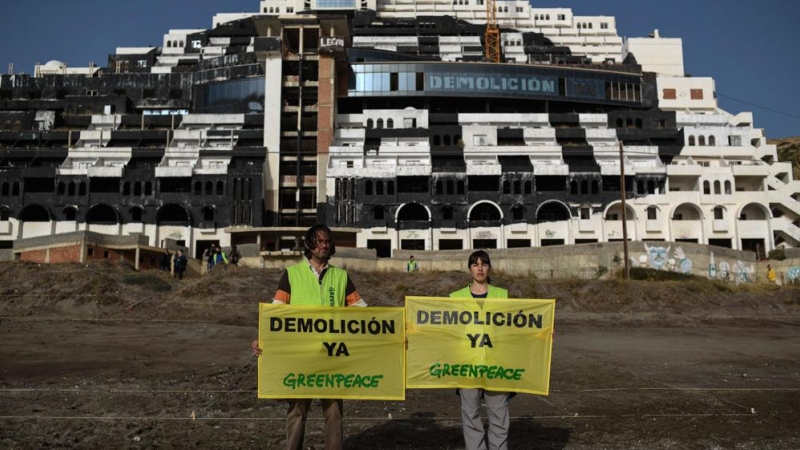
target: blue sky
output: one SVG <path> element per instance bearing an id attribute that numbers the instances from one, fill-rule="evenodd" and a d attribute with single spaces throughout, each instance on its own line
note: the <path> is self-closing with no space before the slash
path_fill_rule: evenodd
<path id="1" fill-rule="evenodd" d="M 641 37 L 657 28 L 663 37 L 682 37 L 686 71 L 694 76 L 714 77 L 721 107 L 731 112 L 753 111 L 756 127 L 764 128 L 768 137 L 800 136 L 800 0 L 675 0 L 543 0 L 533 2 L 534 7 L 569 7 L 577 15 L 603 15 L 616 17 L 618 33 L 626 37 Z M 41 0 L 37 1 L 6 1 L 0 19 L 0 70 L 4 73 L 12 61 L 17 72 L 31 73 L 35 63 L 58 59 L 72 66 L 87 66 L 90 60 L 105 67 L 108 55 L 119 46 L 159 46 L 167 29 L 194 28 L 210 28 L 213 14 L 220 12 L 255 12 L 259 6 L 259 0 L 139 0 L 128 2 L 101 0 Z"/>

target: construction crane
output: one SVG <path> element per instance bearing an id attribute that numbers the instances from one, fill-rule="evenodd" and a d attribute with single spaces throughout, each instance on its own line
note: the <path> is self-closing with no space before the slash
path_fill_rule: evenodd
<path id="1" fill-rule="evenodd" d="M 486 0 L 487 16 L 487 20 L 485 36 L 485 56 L 488 61 L 495 62 L 500 62 L 500 31 L 497 25 L 496 16 L 497 7 L 496 4 L 496 0 Z"/>

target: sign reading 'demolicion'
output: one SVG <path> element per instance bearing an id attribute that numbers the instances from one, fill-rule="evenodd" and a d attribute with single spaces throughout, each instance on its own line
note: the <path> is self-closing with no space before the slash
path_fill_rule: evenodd
<path id="1" fill-rule="evenodd" d="M 548 77 L 532 75 L 525 76 L 521 75 L 518 76 L 498 73 L 469 73 L 447 74 L 428 73 L 425 91 L 455 91 L 464 92 L 465 90 L 487 92 L 514 92 L 551 95 L 558 96 L 558 81 L 556 77 Z"/>
<path id="2" fill-rule="evenodd" d="M 407 388 L 477 388 L 505 392 L 520 392 L 545 395 L 549 393 L 550 368 L 555 304 L 555 300 L 511 299 L 466 299 L 406 297 L 407 337 Z"/>
<path id="3" fill-rule="evenodd" d="M 315 398 L 401 400 L 405 399 L 404 382 L 404 310 L 400 308 L 352 308 L 311 307 L 261 304 L 259 311 L 259 344 L 263 351 L 258 363 L 258 398 Z"/>

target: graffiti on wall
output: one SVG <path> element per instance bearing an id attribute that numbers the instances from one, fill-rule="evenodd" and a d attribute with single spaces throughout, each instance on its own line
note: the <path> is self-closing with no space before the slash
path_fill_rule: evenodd
<path id="1" fill-rule="evenodd" d="M 745 283 L 750 283 L 755 282 L 755 274 L 756 272 L 754 264 L 747 265 L 744 261 L 738 260 L 734 263 L 732 268 L 728 262 L 723 261 L 717 265 L 715 262 L 714 252 L 711 252 L 709 259 L 708 279 L 716 279 L 727 282 L 735 282 L 736 284 Z"/>
<path id="2" fill-rule="evenodd" d="M 792 283 L 797 280 L 800 280 L 800 266 L 792 266 L 787 269 L 785 275 L 787 280 L 791 283 Z"/>
<path id="3" fill-rule="evenodd" d="M 638 261 L 632 260 L 634 266 L 676 272 L 690 275 L 693 267 L 693 261 L 685 253 L 681 247 L 661 246 L 649 246 L 646 242 L 644 246 L 647 253 L 639 256 Z M 708 278 L 727 282 L 742 283 L 751 283 L 755 281 L 755 265 L 738 260 L 733 265 L 724 261 L 717 264 L 713 252 L 709 256 Z M 798 267 L 795 277 L 800 280 L 800 267 Z"/>
<path id="4" fill-rule="evenodd" d="M 690 273 L 692 268 L 692 260 L 687 257 L 681 247 L 676 247 L 670 256 L 671 246 L 664 247 L 660 246 L 649 246 L 646 242 L 644 246 L 647 253 L 640 256 L 638 263 L 634 261 L 634 265 L 640 267 L 671 271 L 683 273 Z"/>

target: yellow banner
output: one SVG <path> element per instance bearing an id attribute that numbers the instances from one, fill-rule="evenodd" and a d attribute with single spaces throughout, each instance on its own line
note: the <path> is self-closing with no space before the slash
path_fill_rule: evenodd
<path id="1" fill-rule="evenodd" d="M 405 318 L 403 308 L 373 307 L 366 308 L 352 307 L 333 308 L 329 307 L 311 307 L 261 304 L 259 310 L 259 345 L 263 352 L 258 362 L 258 398 L 311 398 L 405 400 L 404 379 L 405 372 L 404 361 Z"/>
<path id="2" fill-rule="evenodd" d="M 411 388 L 481 388 L 493 391 L 526 393 L 548 395 L 555 305 L 555 300 L 511 299 L 460 299 L 425 297 L 406 297 L 406 330 L 408 342 L 406 387 Z"/>

